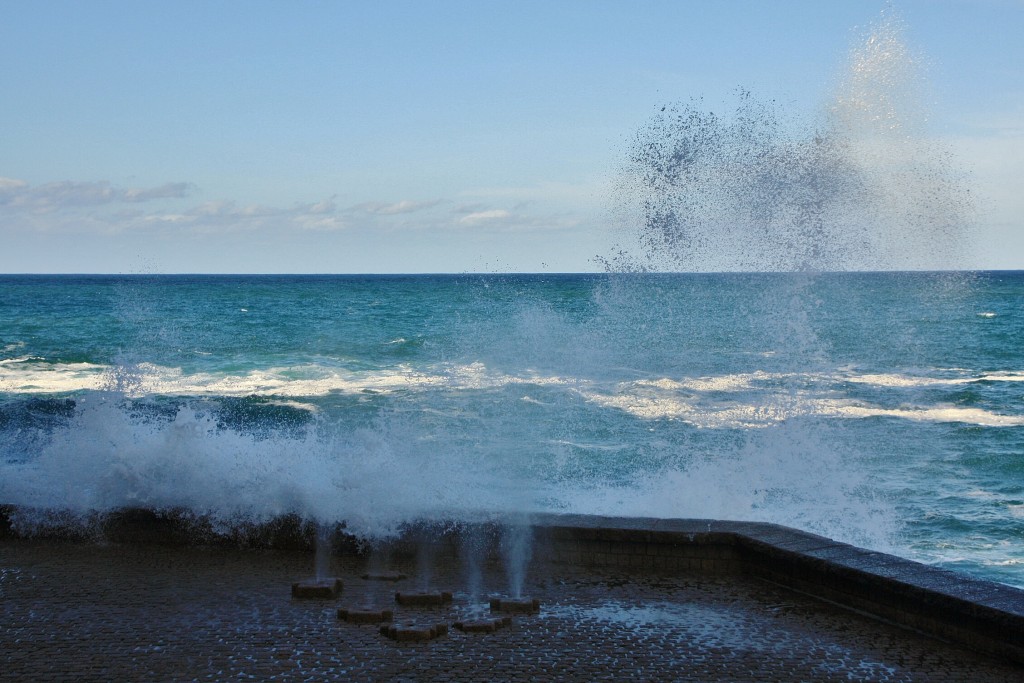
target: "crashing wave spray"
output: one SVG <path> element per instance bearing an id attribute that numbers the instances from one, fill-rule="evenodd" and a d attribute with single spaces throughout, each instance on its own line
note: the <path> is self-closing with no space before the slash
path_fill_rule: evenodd
<path id="1" fill-rule="evenodd" d="M 810 125 L 787 116 L 776 103 L 759 101 L 749 92 L 741 90 L 731 119 L 702 109 L 700 101 L 667 106 L 637 135 L 620 196 L 640 213 L 635 248 L 625 248 L 607 264 L 614 270 L 825 272 L 847 270 L 944 270 L 961 268 L 972 211 L 969 193 L 950 156 L 925 130 L 918 62 L 902 41 L 902 26 L 895 17 L 885 16 L 853 50 L 830 103 Z"/>
<path id="2" fill-rule="evenodd" d="M 751 334 L 761 338 L 772 367 L 786 376 L 766 410 L 781 417 L 773 427 L 750 431 L 735 449 L 694 454 L 687 466 L 658 473 L 644 489 L 649 500 L 662 501 L 654 514 L 678 514 L 682 506 L 690 515 L 764 519 L 798 526 L 863 545 L 884 548 L 890 545 L 898 514 L 871 483 L 859 462 L 878 447 L 837 420 L 807 416 L 802 406 L 812 377 L 836 371 L 826 338 L 830 311 L 821 309 L 824 289 L 845 286 L 844 307 L 864 307 L 863 321 L 871 321 L 869 295 L 857 290 L 856 282 L 821 276 L 832 271 L 947 270 L 962 267 L 972 214 L 971 198 L 949 155 L 925 130 L 918 61 L 905 45 L 899 20 L 886 14 L 852 50 L 829 104 L 809 123 L 740 89 L 731 117 L 705 110 L 701 100 L 666 106 L 636 135 L 619 189 L 619 203 L 634 240 L 602 263 L 612 272 L 776 272 L 786 274 L 765 279 L 758 301 L 750 302 Z M 689 506 L 665 502 L 686 499 Z"/>

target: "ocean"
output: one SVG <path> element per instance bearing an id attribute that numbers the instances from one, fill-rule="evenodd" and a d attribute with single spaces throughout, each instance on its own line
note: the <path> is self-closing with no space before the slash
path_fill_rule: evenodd
<path id="1" fill-rule="evenodd" d="M 227 526 L 293 513 L 318 522 L 345 522 L 349 530 L 368 539 L 387 537 L 417 520 L 523 520 L 538 511 L 770 521 L 1024 588 L 1024 272 L 297 276 L 0 276 L 0 504 L 19 506 L 14 522 L 27 533 L 54 523 L 92 524 L 109 510 L 138 506 L 206 515 Z"/>

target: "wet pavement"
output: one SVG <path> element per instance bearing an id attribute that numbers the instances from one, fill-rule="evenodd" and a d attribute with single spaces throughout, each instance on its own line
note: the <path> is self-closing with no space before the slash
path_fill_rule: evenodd
<path id="1" fill-rule="evenodd" d="M 125 545 L 64 544 L 51 541 L 0 540 L 0 681 L 172 681 L 243 680 L 492 681 L 498 680 L 857 681 L 1024 681 L 1024 668 L 897 628 L 769 584 L 741 576 L 598 571 L 534 563 L 522 594 L 542 601 L 539 614 L 512 615 L 511 625 L 491 632 L 463 632 L 454 628 L 426 642 L 399 642 L 383 636 L 377 624 L 348 623 L 337 618 L 338 608 L 392 609 L 396 625 L 429 625 L 490 617 L 488 598 L 508 594 L 504 570 L 496 564 L 472 575 L 460 563 L 418 569 L 415 561 L 388 563 L 383 569 L 401 570 L 410 578 L 396 582 L 363 579 L 369 561 L 361 557 L 334 558 L 331 572 L 345 582 L 340 597 L 329 600 L 293 600 L 290 584 L 312 577 L 313 556 L 259 551 Z M 395 591 L 453 591 L 453 602 L 429 607 L 396 605 Z"/>

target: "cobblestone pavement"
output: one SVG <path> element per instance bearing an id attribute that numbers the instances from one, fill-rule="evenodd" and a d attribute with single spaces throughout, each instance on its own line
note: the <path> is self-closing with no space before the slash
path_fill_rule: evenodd
<path id="1" fill-rule="evenodd" d="M 350 624 L 337 619 L 337 608 L 370 605 L 394 609 L 396 622 L 434 623 L 484 615 L 487 595 L 506 593 L 504 572 L 493 566 L 472 577 L 460 566 L 433 568 L 428 582 L 415 563 L 390 565 L 411 577 L 397 584 L 362 580 L 367 560 L 335 557 L 332 572 L 346 582 L 336 601 L 297 600 L 290 598 L 290 582 L 309 578 L 314 561 L 310 555 L 194 548 L 67 544 L 40 541 L 0 540 L 0 681 L 378 680 L 383 681 L 605 680 L 750 681 L 1024 681 L 1024 668 L 995 660 L 868 619 L 752 579 L 695 575 L 600 573 L 553 565 L 532 569 L 523 592 L 542 601 L 541 614 L 515 616 L 511 625 L 494 633 L 465 633 L 455 630 L 428 642 L 404 643 L 386 639 L 375 625 Z M 442 607 L 410 608 L 394 605 L 394 590 L 420 590 L 427 586 L 454 591 L 454 603 Z M 479 586 L 473 598 L 466 586 Z"/>

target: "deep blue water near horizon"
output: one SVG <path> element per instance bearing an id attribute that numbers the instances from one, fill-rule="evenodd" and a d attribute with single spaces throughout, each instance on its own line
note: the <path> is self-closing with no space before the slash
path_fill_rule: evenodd
<path id="1" fill-rule="evenodd" d="M 1024 585 L 1024 272 L 959 273 L 256 276 L 244 275 L 0 276 L 0 502 L 43 511 L 17 520 L 25 529 L 71 515 L 86 523 L 105 511 L 128 505 L 189 509 L 231 524 L 293 512 L 321 521 L 340 521 L 369 538 L 390 534 L 407 522 L 435 519 L 518 518 L 533 511 L 767 520 L 1018 586 Z"/>

